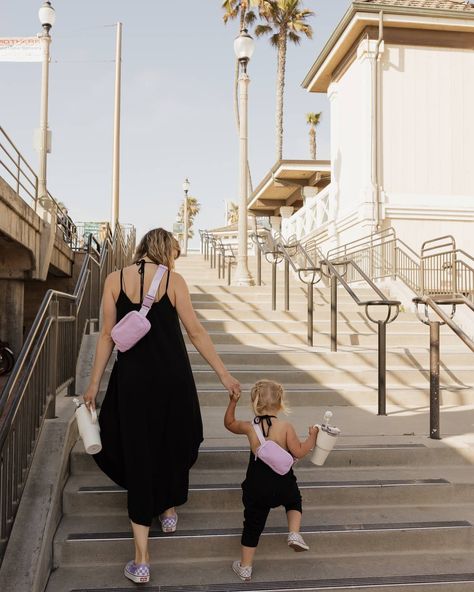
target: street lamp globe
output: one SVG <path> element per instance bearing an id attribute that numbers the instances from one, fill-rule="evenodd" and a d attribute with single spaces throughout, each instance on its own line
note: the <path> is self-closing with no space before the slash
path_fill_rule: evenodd
<path id="1" fill-rule="evenodd" d="M 183 183 L 182 187 L 184 191 L 185 192 L 187 193 L 189 191 L 190 187 L 190 182 L 188 178 L 187 177 Z"/>
<path id="2" fill-rule="evenodd" d="M 252 37 L 248 33 L 247 29 L 242 29 L 239 36 L 234 40 L 234 48 L 235 54 L 238 60 L 242 62 L 247 63 L 251 58 L 254 52 L 255 47 L 255 43 Z"/>
<path id="3" fill-rule="evenodd" d="M 50 1 L 45 1 L 39 10 L 38 14 L 40 22 L 43 28 L 49 31 L 54 24 L 56 19 L 56 14 L 54 9 L 52 6 Z"/>

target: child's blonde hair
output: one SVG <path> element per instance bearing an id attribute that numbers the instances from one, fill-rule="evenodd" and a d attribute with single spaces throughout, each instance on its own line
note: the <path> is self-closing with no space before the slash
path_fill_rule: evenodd
<path id="1" fill-rule="evenodd" d="M 285 392 L 282 385 L 272 380 L 263 379 L 258 381 L 257 381 L 251 390 L 251 397 L 252 407 L 256 415 L 263 415 L 265 411 L 281 411 L 287 414 L 291 411 L 286 401 Z"/>

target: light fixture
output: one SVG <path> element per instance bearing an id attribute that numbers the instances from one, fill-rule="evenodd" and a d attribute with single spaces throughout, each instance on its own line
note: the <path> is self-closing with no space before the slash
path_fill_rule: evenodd
<path id="1" fill-rule="evenodd" d="M 252 37 L 248 33 L 247 29 L 242 29 L 240 34 L 234 41 L 234 49 L 237 59 L 245 64 L 250 60 L 254 52 L 255 47 L 255 43 Z"/>
<path id="2" fill-rule="evenodd" d="M 56 14 L 54 9 L 52 6 L 50 1 L 45 1 L 39 10 L 38 14 L 40 22 L 44 29 L 49 32 L 49 31 L 54 24 L 56 19 Z"/>
<path id="3" fill-rule="evenodd" d="M 186 178 L 182 185 L 184 192 L 188 192 L 190 188 L 190 182 L 188 178 Z"/>

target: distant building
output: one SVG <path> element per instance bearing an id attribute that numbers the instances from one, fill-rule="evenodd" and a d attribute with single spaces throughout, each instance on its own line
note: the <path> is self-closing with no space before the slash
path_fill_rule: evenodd
<path id="1" fill-rule="evenodd" d="M 317 239 L 323 250 L 365 235 L 377 229 L 395 228 L 398 236 L 417 250 L 423 240 L 446 234 L 454 234 L 460 247 L 472 246 L 474 212 L 474 4 L 460 0 L 359 0 L 352 3 L 305 78 L 303 85 L 310 92 L 327 93 L 330 101 L 331 149 L 331 182 L 283 223 L 283 233 Z M 325 216 L 317 215 L 318 208 Z"/>

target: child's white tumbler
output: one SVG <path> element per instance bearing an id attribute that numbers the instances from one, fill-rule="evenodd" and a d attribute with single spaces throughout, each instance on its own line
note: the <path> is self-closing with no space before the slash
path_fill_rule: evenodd
<path id="1" fill-rule="evenodd" d="M 85 450 L 88 454 L 95 454 L 101 451 L 102 447 L 100 435 L 100 430 L 96 412 L 94 409 L 91 413 L 87 408 L 85 404 L 80 404 L 79 399 L 75 398 L 73 400 L 77 407 L 75 413 L 80 435 L 83 441 Z"/>
<path id="2" fill-rule="evenodd" d="M 318 466 L 323 466 L 329 454 L 332 450 L 341 431 L 336 427 L 328 425 L 329 421 L 333 414 L 329 411 L 324 416 L 323 424 L 321 426 L 317 426 L 319 430 L 316 441 L 316 445 L 311 460 L 312 463 Z"/>

